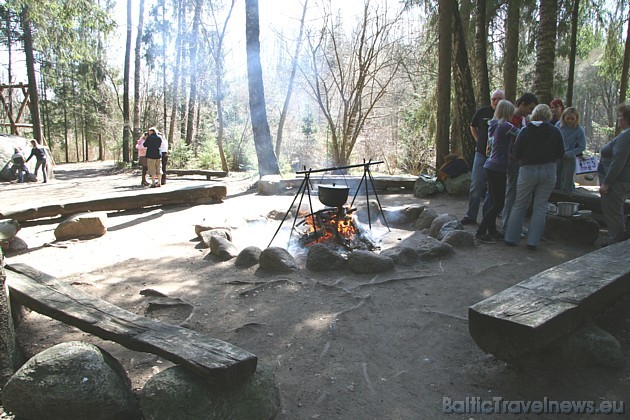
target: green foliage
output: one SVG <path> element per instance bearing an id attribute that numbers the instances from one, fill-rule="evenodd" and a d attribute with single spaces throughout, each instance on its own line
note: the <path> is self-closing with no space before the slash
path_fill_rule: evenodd
<path id="1" fill-rule="evenodd" d="M 181 169 L 189 167 L 190 163 L 194 161 L 194 152 L 191 146 L 185 144 L 185 141 L 181 140 L 174 143 L 174 147 L 169 150 L 169 165 L 175 168 Z"/>
<path id="2" fill-rule="evenodd" d="M 417 97 L 415 101 L 403 109 L 402 122 L 400 128 L 399 137 L 402 147 L 400 159 L 399 163 L 402 170 L 410 174 L 415 175 L 419 173 L 426 173 L 428 168 L 432 168 L 435 161 L 435 130 L 436 128 L 435 113 L 431 111 L 434 107 L 435 99 L 432 97 L 422 99 Z"/>

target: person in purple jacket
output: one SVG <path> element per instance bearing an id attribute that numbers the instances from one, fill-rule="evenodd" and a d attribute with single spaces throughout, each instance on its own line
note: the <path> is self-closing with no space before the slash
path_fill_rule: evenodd
<path id="1" fill-rule="evenodd" d="M 505 200 L 506 180 L 510 148 L 514 138 L 518 135 L 519 130 L 510 121 L 515 109 L 514 105 L 506 100 L 501 100 L 496 108 L 493 119 L 489 122 L 488 135 L 488 143 L 490 150 L 489 156 L 483 167 L 486 175 L 490 196 L 491 203 L 490 207 L 483 217 L 475 236 L 478 242 L 491 244 L 496 243 L 495 239 L 503 237 L 496 227 L 496 217 L 503 209 Z"/>

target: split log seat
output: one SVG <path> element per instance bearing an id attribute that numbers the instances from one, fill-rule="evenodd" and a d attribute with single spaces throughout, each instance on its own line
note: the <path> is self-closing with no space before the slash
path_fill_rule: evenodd
<path id="1" fill-rule="evenodd" d="M 217 383 L 228 385 L 239 383 L 256 371 L 257 357 L 243 349 L 223 341 L 211 338 L 192 330 L 140 316 L 83 292 L 55 278 L 23 264 L 6 265 L 6 282 L 11 300 L 28 307 L 35 311 L 73 326 L 104 339 L 116 342 L 132 350 L 152 353 L 185 367 Z"/>
<path id="2" fill-rule="evenodd" d="M 544 271 L 470 307 L 468 311 L 469 331 L 473 339 L 481 349 L 505 361 L 515 361 L 530 353 L 541 349 L 555 340 L 571 332 L 616 300 L 630 291 L 630 239 L 592 252 Z"/>
<path id="3" fill-rule="evenodd" d="M 191 169 L 167 169 L 167 175 L 176 175 L 181 176 L 198 175 L 205 176 L 208 181 L 213 177 L 226 177 L 228 174 L 228 172 L 222 171 L 203 170 L 199 169 L 195 170 Z"/>

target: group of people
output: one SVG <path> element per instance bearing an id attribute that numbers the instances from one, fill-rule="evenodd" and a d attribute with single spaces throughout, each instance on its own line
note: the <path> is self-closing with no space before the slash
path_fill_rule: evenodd
<path id="1" fill-rule="evenodd" d="M 166 168 L 168 160 L 168 142 L 155 127 L 150 127 L 137 141 L 136 148 L 138 151 L 139 162 L 142 168 L 141 186 L 150 186 L 150 188 L 160 187 L 166 183 Z M 151 180 L 150 185 L 146 178 L 147 172 Z"/>
<path id="2" fill-rule="evenodd" d="M 586 148 L 586 136 L 580 121 L 578 110 L 574 107 L 565 108 L 561 99 L 554 99 L 549 105 L 539 104 L 536 95 L 526 92 L 513 104 L 507 100 L 502 89 L 492 92 L 491 105 L 479 108 L 471 120 L 471 131 L 476 142 L 468 209 L 461 224 L 476 224 L 480 206 L 482 210 L 482 218 L 475 235 L 477 242 L 492 244 L 501 239 L 509 246 L 516 246 L 521 238 L 527 237 L 527 249 L 536 250 L 544 232 L 549 197 L 554 188 L 570 193 L 575 191 L 576 158 L 580 158 Z M 630 106 L 621 104 L 618 109 L 618 123 L 623 132 L 601 149 L 601 158 L 598 170 L 601 184 L 600 191 L 605 222 L 608 226 L 609 244 L 626 239 L 623 207 L 630 190 Z M 523 221 L 533 197 L 532 216 L 526 229 Z M 496 220 L 501 215 L 501 230 L 497 229 Z"/>
<path id="3" fill-rule="evenodd" d="M 30 155 L 26 159 L 19 148 L 14 148 L 14 153 L 11 158 L 12 163 L 11 172 L 14 178 L 17 174 L 18 183 L 22 183 L 28 180 L 30 173 L 26 164 L 33 156 L 36 160 L 34 175 L 36 179 L 40 167 L 42 169 L 43 183 L 47 183 L 47 157 L 45 149 L 34 138 L 30 142 L 32 147 Z"/>

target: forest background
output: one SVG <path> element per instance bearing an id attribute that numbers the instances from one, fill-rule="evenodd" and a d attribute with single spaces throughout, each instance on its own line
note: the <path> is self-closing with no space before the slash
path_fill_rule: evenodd
<path id="1" fill-rule="evenodd" d="M 535 92 L 543 104 L 557 97 L 578 108 L 587 134 L 589 153 L 596 153 L 615 133 L 615 105 L 626 100 L 630 54 L 630 0 L 445 0 L 433 1 L 411 0 L 293 0 L 8 0 L 0 1 L 2 110 L 0 120 L 3 132 L 35 138 L 49 146 L 56 162 L 76 162 L 111 158 L 126 165 L 136 161 L 135 141 L 149 126 L 156 126 L 170 142 L 170 165 L 233 171 L 256 170 L 262 174 L 383 160 L 377 170 L 388 174 L 434 172 L 448 153 L 459 153 L 471 162 L 475 148 L 468 124 L 476 108 L 489 102 L 491 90 L 501 88 L 512 102 L 525 91 Z M 36 129 L 10 125 L 20 112 Z M 8 87 L 20 83 L 29 84 L 29 89 Z M 26 94 L 30 106 L 22 107 Z"/>

